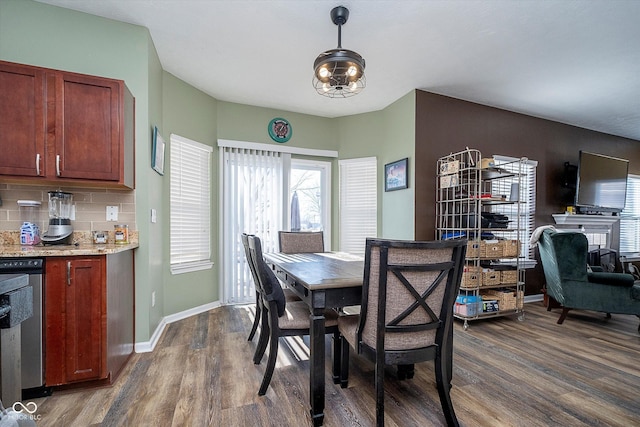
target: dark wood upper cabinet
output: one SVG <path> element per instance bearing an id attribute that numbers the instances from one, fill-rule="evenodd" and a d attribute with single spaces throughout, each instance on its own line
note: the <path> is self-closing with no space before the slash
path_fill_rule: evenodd
<path id="1" fill-rule="evenodd" d="M 14 180 L 26 179 L 69 184 L 112 186 L 134 188 L 134 99 L 123 81 L 9 63 L 0 61 L 0 89 L 3 95 L 0 99 L 0 143 L 4 155 L 0 161 L 0 174 Z"/>
<path id="2" fill-rule="evenodd" d="M 10 175 L 31 177 L 44 176 L 45 172 L 44 167 L 45 146 L 44 79 L 45 73 L 43 69 L 0 62 L 0 150 L 2 154 L 0 158 L 0 175 Z"/>

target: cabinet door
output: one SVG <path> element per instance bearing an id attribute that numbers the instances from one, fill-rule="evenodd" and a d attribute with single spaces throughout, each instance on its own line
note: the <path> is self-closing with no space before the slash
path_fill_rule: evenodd
<path id="1" fill-rule="evenodd" d="M 66 317 L 66 378 L 69 382 L 88 379 L 101 378 L 103 374 L 103 361 L 106 326 L 105 277 L 102 258 L 98 257 L 67 259 L 67 265 L 68 275 L 66 299 L 67 312 Z"/>
<path id="2" fill-rule="evenodd" d="M 44 71 L 36 68 L 0 62 L 0 153 L 0 175 L 29 176 L 45 176 L 45 150 L 44 81 Z"/>
<path id="3" fill-rule="evenodd" d="M 46 324 L 45 355 L 45 383 L 50 386 L 85 380 L 98 379 L 106 377 L 105 347 L 106 337 L 105 266 L 104 257 L 73 257 L 69 258 L 48 258 L 46 263 L 45 284 L 45 320 Z"/>
<path id="4" fill-rule="evenodd" d="M 119 181 L 121 174 L 121 157 L 123 148 L 122 131 L 120 104 L 122 84 L 116 81 L 87 76 L 64 73 L 58 73 L 53 77 L 49 76 L 48 81 L 55 77 L 55 130 L 55 149 L 51 160 L 55 165 L 57 176 L 61 178 L 71 178 L 110 181 Z"/>

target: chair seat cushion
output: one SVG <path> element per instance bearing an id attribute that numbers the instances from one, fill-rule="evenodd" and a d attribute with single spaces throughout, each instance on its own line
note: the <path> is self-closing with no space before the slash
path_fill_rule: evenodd
<path id="1" fill-rule="evenodd" d="M 632 298 L 636 300 L 640 300 L 640 280 L 635 282 L 631 289 L 631 294 Z"/>
<path id="2" fill-rule="evenodd" d="M 286 304 L 286 308 L 283 315 L 278 320 L 279 329 L 310 329 L 310 319 L 309 321 L 310 311 L 309 307 L 304 301 L 294 301 Z M 336 326 L 338 321 L 338 314 L 333 310 L 327 309 L 324 314 L 325 316 L 325 327 Z"/>
<path id="3" fill-rule="evenodd" d="M 340 316 L 338 320 L 338 326 L 340 333 L 354 349 L 357 349 L 357 328 L 359 323 L 360 317 L 359 315 L 350 315 L 348 316 Z"/>

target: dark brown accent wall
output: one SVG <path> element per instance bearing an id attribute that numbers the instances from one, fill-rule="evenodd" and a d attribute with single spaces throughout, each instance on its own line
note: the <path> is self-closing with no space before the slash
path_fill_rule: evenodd
<path id="1" fill-rule="evenodd" d="M 550 214 L 564 212 L 566 205 L 571 203 L 571 195 L 559 185 L 565 161 L 577 165 L 580 150 L 609 155 L 630 160 L 629 173 L 640 174 L 640 141 L 614 136 L 569 125 L 422 91 L 416 89 L 415 206 L 415 239 L 435 239 L 435 183 L 437 159 L 452 152 L 462 151 L 467 147 L 480 150 L 483 156 L 489 157 L 495 154 L 508 156 L 523 157 L 538 161 L 537 178 L 536 226 L 554 223 Z M 526 294 L 538 294 L 544 282 L 542 270 L 540 265 L 533 271 L 527 271 Z"/>

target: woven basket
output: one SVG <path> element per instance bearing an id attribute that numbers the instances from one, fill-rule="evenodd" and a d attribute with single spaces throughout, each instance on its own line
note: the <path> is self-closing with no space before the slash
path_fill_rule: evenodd
<path id="1" fill-rule="evenodd" d="M 504 270 L 502 271 L 501 272 L 501 277 L 500 282 L 504 284 L 516 284 L 518 280 L 518 274 L 517 270 Z"/>
<path id="2" fill-rule="evenodd" d="M 482 292 L 483 298 L 494 299 L 498 301 L 500 311 L 509 310 L 515 310 L 517 305 L 517 300 L 515 291 L 511 289 L 490 289 Z"/>
<path id="3" fill-rule="evenodd" d="M 519 253 L 520 242 L 517 240 L 504 240 L 503 243 L 503 256 L 506 257 L 518 257 Z"/>
<path id="4" fill-rule="evenodd" d="M 482 275 L 482 286 L 491 286 L 500 285 L 501 275 L 499 271 L 495 271 L 491 271 L 483 272 Z"/>
<path id="5" fill-rule="evenodd" d="M 471 289 L 479 287 L 482 285 L 482 273 L 479 271 L 464 271 L 462 275 L 461 284 L 461 289 Z"/>
<path id="6" fill-rule="evenodd" d="M 480 252 L 481 242 L 475 241 L 469 241 L 467 245 L 466 258 L 468 259 L 472 259 L 476 258 L 480 256 Z"/>
<path id="7" fill-rule="evenodd" d="M 504 245 L 503 247 L 502 241 L 494 241 L 482 241 L 480 247 L 480 257 L 487 259 L 495 259 L 503 257 Z"/>

